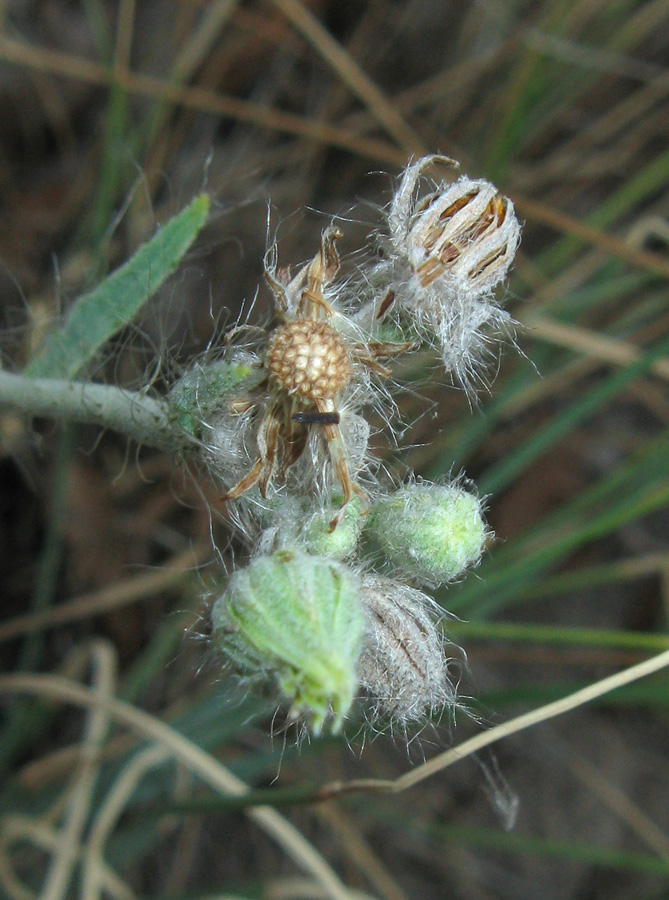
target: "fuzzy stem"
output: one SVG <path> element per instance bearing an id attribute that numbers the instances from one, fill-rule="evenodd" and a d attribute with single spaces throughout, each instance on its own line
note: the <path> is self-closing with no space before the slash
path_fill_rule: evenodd
<path id="1" fill-rule="evenodd" d="M 66 421 L 94 424 L 121 432 L 139 443 L 172 452 L 184 449 L 191 441 L 186 434 L 169 420 L 165 403 L 146 394 L 97 383 L 28 377 L 18 374 L 0 371 L 0 408 L 14 408 L 30 415 L 56 418 Z"/>

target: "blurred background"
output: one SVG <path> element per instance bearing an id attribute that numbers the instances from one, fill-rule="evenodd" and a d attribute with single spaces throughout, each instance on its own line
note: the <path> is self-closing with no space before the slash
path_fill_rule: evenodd
<path id="1" fill-rule="evenodd" d="M 519 349 L 507 347 L 491 387 L 473 406 L 428 359 L 401 403 L 407 426 L 402 461 L 431 480 L 464 470 L 487 497 L 488 519 L 497 537 L 478 572 L 436 597 L 457 618 L 447 628 L 469 657 L 461 688 L 473 716 L 427 726 L 420 735 L 365 734 L 352 722 L 348 738 L 295 743 L 293 735 L 271 737 L 273 706 L 232 686 L 205 640 L 207 610 L 202 586 L 213 559 L 205 480 L 157 452 L 140 451 L 118 435 L 5 413 L 0 418 L 0 659 L 2 671 L 73 678 L 167 723 L 253 788 L 249 798 L 225 796 L 128 718 L 103 725 L 77 702 L 4 689 L 0 705 L 0 896 L 10 898 L 279 898 L 336 896 L 468 900 L 658 900 L 669 897 L 668 677 L 666 671 L 496 745 L 397 796 L 357 794 L 323 803 L 309 802 L 308 791 L 336 778 L 392 778 L 484 728 L 541 705 L 667 648 L 669 585 L 669 303 L 669 150 L 669 6 L 665 0 L 372 0 L 366 3 L 312 0 L 5 0 L 0 3 L 0 328 L 3 367 L 17 370 L 29 359 L 51 320 L 202 189 L 213 195 L 213 217 L 183 266 L 100 360 L 94 378 L 134 388 L 152 382 L 157 392 L 256 297 L 268 241 L 276 232 L 281 265 L 312 258 L 322 229 L 337 216 L 344 264 L 384 222 L 382 213 L 404 164 L 427 151 L 449 154 L 472 177 L 487 177 L 513 199 L 525 230 L 505 304 L 519 324 Z M 248 803 L 273 803 L 351 891 L 316 884 L 269 833 Z M 261 285 L 253 315 L 266 317 L 271 299 Z M 231 560 L 238 549 L 220 534 L 219 548 Z M 381 433 L 377 452 L 394 455 Z"/>

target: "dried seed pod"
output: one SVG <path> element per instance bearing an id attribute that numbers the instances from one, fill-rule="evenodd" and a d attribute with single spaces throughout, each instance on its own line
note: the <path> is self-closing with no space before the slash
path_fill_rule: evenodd
<path id="1" fill-rule="evenodd" d="M 407 167 L 389 209 L 389 262 L 381 264 L 376 280 L 389 282 L 386 286 L 397 297 L 392 307 L 396 314 L 407 316 L 424 337 L 436 340 L 440 346 L 445 367 L 465 386 L 469 386 L 490 355 L 490 335 L 502 335 L 509 329 L 510 317 L 494 302 L 493 291 L 506 277 L 513 262 L 520 238 L 520 228 L 512 202 L 487 181 L 463 176 L 453 183 L 433 183 L 433 191 L 419 196 L 420 181 L 427 169 L 439 163 L 452 162 L 443 157 L 428 156 Z"/>
<path id="2" fill-rule="evenodd" d="M 362 646 L 365 621 L 359 598 L 358 580 L 350 569 L 331 560 L 313 556 L 296 549 L 286 550 L 254 559 L 248 566 L 233 573 L 224 591 L 212 608 L 213 640 L 240 673 L 258 680 L 274 681 L 284 696 L 291 701 L 291 713 L 294 718 L 306 716 L 313 734 L 319 734 L 327 717 L 333 717 L 332 731 L 338 731 L 352 703 L 357 687 L 356 665 Z"/>
<path id="3" fill-rule="evenodd" d="M 310 433 L 317 430 L 326 443 L 330 475 L 340 484 L 343 510 L 355 495 L 365 502 L 365 492 L 355 480 L 349 460 L 347 443 L 342 436 L 340 403 L 350 403 L 353 396 L 373 398 L 371 372 L 385 378 L 392 373 L 380 361 L 406 352 L 408 344 L 391 345 L 374 340 L 334 305 L 334 279 L 340 265 L 335 244 L 342 235 L 338 228 L 330 227 L 323 232 L 319 250 L 311 262 L 290 281 L 278 277 L 273 265 L 266 272 L 267 282 L 274 294 L 275 310 L 280 323 L 269 333 L 262 360 L 264 397 L 259 389 L 256 393 L 260 415 L 256 436 L 257 458 L 249 470 L 225 493 L 224 501 L 236 500 L 257 485 L 264 499 L 272 482 L 285 482 L 289 471 L 302 459 L 309 444 Z M 316 465 L 313 474 L 318 485 L 324 469 Z M 338 512 L 329 524 L 335 529 L 344 513 Z"/>
<path id="4" fill-rule="evenodd" d="M 484 180 L 473 180 L 464 176 L 451 185 L 441 185 L 440 189 L 422 198 L 409 215 L 399 232 L 392 235 L 397 247 L 402 250 L 422 289 L 426 289 L 440 278 L 442 288 L 449 292 L 470 292 L 479 293 L 490 291 L 505 278 L 513 261 L 520 237 L 520 229 L 511 200 L 500 194 L 492 184 Z"/>
<path id="5" fill-rule="evenodd" d="M 368 629 L 367 640 L 358 664 L 358 674 L 361 685 L 369 693 L 376 703 L 375 713 L 403 724 L 420 719 L 448 705 L 454 705 L 456 698 L 456 688 L 450 678 L 442 634 L 433 617 L 437 605 L 429 597 L 417 590 L 381 576 L 369 574 L 362 577 L 360 598 L 367 617 Z"/>
<path id="6" fill-rule="evenodd" d="M 406 486 L 385 497 L 378 499 L 370 511 L 366 525 L 366 530 L 394 568 L 403 574 L 424 584 L 435 585 L 455 580 L 469 567 L 476 565 L 480 560 L 489 532 L 482 516 L 480 499 L 476 495 L 456 485 L 438 485 L 425 482 Z"/>
<path id="7" fill-rule="evenodd" d="M 352 378 L 352 370 L 347 348 L 335 329 L 325 321 L 305 317 L 297 319 L 277 328 L 272 334 L 268 345 L 265 364 L 272 384 L 279 390 L 300 396 L 311 402 L 322 400 L 334 400 Z"/>

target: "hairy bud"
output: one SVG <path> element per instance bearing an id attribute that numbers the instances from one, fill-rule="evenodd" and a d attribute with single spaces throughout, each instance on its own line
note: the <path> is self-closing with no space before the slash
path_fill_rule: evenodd
<path id="1" fill-rule="evenodd" d="M 366 530 L 394 568 L 424 584 L 436 585 L 456 579 L 469 567 L 479 563 L 489 533 L 481 514 L 481 502 L 476 495 L 456 486 L 423 483 L 409 485 L 377 501 L 369 513 Z"/>
<path id="2" fill-rule="evenodd" d="M 274 682 L 291 704 L 292 717 L 308 717 L 312 733 L 319 734 L 327 718 L 331 716 L 333 733 L 339 730 L 353 700 L 357 687 L 356 664 L 361 651 L 365 625 L 364 615 L 360 604 L 358 580 L 350 569 L 334 561 L 309 555 L 299 550 L 285 549 L 253 560 L 248 567 L 233 572 L 222 595 L 215 603 L 212 610 L 214 641 L 241 674 Z"/>
<path id="3" fill-rule="evenodd" d="M 207 430 L 213 417 L 222 410 L 232 397 L 255 386 L 258 381 L 262 379 L 262 375 L 253 369 L 251 359 L 241 355 L 235 360 L 220 360 L 193 367 L 175 382 L 168 396 L 168 402 L 172 420 L 193 437 L 199 440 L 207 439 Z"/>
<path id="4" fill-rule="evenodd" d="M 356 496 L 347 506 L 339 518 L 337 527 L 333 529 L 332 522 L 335 509 L 330 507 L 314 512 L 303 525 L 301 538 L 310 552 L 334 559 L 343 559 L 353 554 L 356 550 L 363 525 L 363 519 L 360 502 Z"/>
<path id="5" fill-rule="evenodd" d="M 340 517 L 336 528 L 332 528 L 333 517 L 339 512 L 341 505 L 341 495 L 336 492 L 329 502 L 317 507 L 310 498 L 298 498 L 278 492 L 259 512 L 259 519 L 262 530 L 257 545 L 257 553 L 266 554 L 280 549 L 298 547 L 311 554 L 337 560 L 342 560 L 353 555 L 357 548 L 363 525 L 361 504 L 357 496 L 347 505 Z"/>
<path id="6" fill-rule="evenodd" d="M 368 637 L 358 664 L 358 673 L 362 687 L 370 694 L 376 704 L 376 713 L 403 724 L 423 718 L 447 705 L 455 704 L 456 690 L 450 678 L 442 634 L 429 612 L 437 606 L 429 597 L 419 591 L 386 578 L 375 575 L 365 575 L 362 581 L 361 599 L 368 621 Z"/>

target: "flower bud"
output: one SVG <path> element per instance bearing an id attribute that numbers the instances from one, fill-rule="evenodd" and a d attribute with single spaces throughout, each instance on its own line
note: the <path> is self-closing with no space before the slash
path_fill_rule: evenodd
<path id="1" fill-rule="evenodd" d="M 358 664 L 359 681 L 376 703 L 376 713 L 403 724 L 420 719 L 444 706 L 455 704 L 456 690 L 449 676 L 442 634 L 429 612 L 437 606 L 432 599 L 419 591 L 386 578 L 375 575 L 365 575 L 362 580 L 360 597 L 368 620 L 368 637 Z"/>
<path id="2" fill-rule="evenodd" d="M 363 519 L 360 501 L 355 497 L 346 506 L 339 518 L 336 528 L 332 528 L 333 517 L 338 511 L 339 504 L 314 512 L 303 525 L 301 540 L 310 552 L 333 559 L 343 559 L 353 554 L 356 550 L 363 525 Z"/>
<path id="3" fill-rule="evenodd" d="M 240 674 L 274 681 L 284 696 L 291 700 L 291 717 L 307 716 L 313 734 L 319 734 L 328 715 L 333 717 L 332 731 L 338 732 L 352 703 L 357 687 L 356 664 L 361 651 L 365 621 L 359 598 L 359 583 L 353 572 L 338 562 L 309 555 L 297 549 L 285 549 L 268 556 L 257 557 L 248 566 L 233 573 L 222 595 L 212 607 L 213 639 Z"/>
<path id="4" fill-rule="evenodd" d="M 357 548 L 363 525 L 363 518 L 360 500 L 355 496 L 341 512 L 341 494 L 335 493 L 328 503 L 314 507 L 313 498 L 297 498 L 282 492 L 263 502 L 262 507 L 255 511 L 262 530 L 257 543 L 257 553 L 266 554 L 280 549 L 298 547 L 313 555 L 342 560 L 352 555 Z M 342 512 L 336 528 L 332 528 L 333 517 Z"/>
<path id="5" fill-rule="evenodd" d="M 454 580 L 468 567 L 479 563 L 489 533 L 481 513 L 481 502 L 476 495 L 456 486 L 424 483 L 409 485 L 377 501 L 369 513 L 366 529 L 392 566 L 409 577 L 431 586 Z"/>

